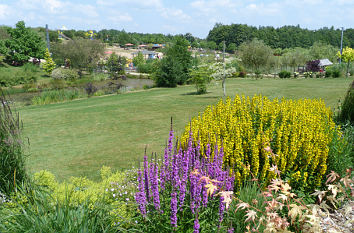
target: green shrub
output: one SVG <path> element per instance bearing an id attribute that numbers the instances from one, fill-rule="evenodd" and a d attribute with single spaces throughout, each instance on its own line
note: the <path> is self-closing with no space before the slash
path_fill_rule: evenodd
<path id="1" fill-rule="evenodd" d="M 21 68 L 15 67 L 17 68 L 12 67 L 8 68 L 4 68 L 0 67 L 0 86 L 10 87 L 13 86 L 21 84 L 33 83 L 37 81 L 37 76 L 39 75 L 35 72 L 31 72 L 31 68 L 25 68 L 29 70 L 28 71 L 24 70 L 26 69 L 22 67 Z M 34 65 L 30 64 L 30 67 L 35 67 Z"/>
<path id="2" fill-rule="evenodd" d="M 47 171 L 42 171 L 34 174 L 34 183 L 47 190 L 50 192 L 54 203 L 65 203 L 67 200 L 67 196 L 70 195 L 70 200 L 68 205 L 73 206 L 79 206 L 83 204 L 94 207 L 96 202 L 102 202 L 111 207 L 109 214 L 117 224 L 127 224 L 132 216 L 136 213 L 135 211 L 136 205 L 135 207 L 134 195 L 136 191 L 136 170 L 128 170 L 124 172 L 112 172 L 110 168 L 103 166 L 100 172 L 101 176 L 101 180 L 96 182 L 90 180 L 85 177 L 71 177 L 70 180 L 62 183 L 57 182 L 53 174 Z"/>
<path id="3" fill-rule="evenodd" d="M 57 68 L 53 70 L 51 74 L 51 77 L 54 79 L 68 80 L 70 81 L 75 80 L 79 78 L 78 72 L 72 69 L 61 68 Z"/>
<path id="4" fill-rule="evenodd" d="M 286 78 L 290 78 L 291 77 L 291 73 L 287 71 L 282 71 L 278 73 L 279 78 L 283 78 L 281 79 Z"/>
<path id="5" fill-rule="evenodd" d="M 65 193 L 66 197 L 63 201 L 55 200 L 50 193 L 34 186 L 25 188 L 16 194 L 11 203 L 5 203 L 5 208 L 0 209 L 0 231 L 5 233 L 22 232 L 65 232 L 69 233 L 86 232 L 117 232 L 113 224 L 112 218 L 110 214 L 111 206 L 105 205 L 101 198 L 92 204 L 86 202 L 76 205 L 71 205 L 72 195 L 68 192 Z"/>
<path id="6" fill-rule="evenodd" d="M 327 70 L 327 68 L 325 72 L 325 77 L 328 78 L 328 77 L 332 77 L 333 73 L 334 72 L 330 69 Z"/>
<path id="7" fill-rule="evenodd" d="M 20 184 L 25 181 L 27 177 L 25 167 L 25 160 L 24 153 L 22 149 L 23 143 L 21 135 L 21 131 L 22 129 L 18 114 L 12 111 L 9 102 L 5 97 L 4 93 L 1 93 L 0 96 L 0 192 L 6 193 L 10 193 L 15 189 L 16 185 Z"/>
<path id="8" fill-rule="evenodd" d="M 346 123 L 347 121 L 351 123 L 352 124 L 354 124 L 354 81 L 353 81 L 350 86 L 346 94 L 345 98 L 341 107 L 341 110 L 339 114 L 338 119 L 341 122 Z"/>
<path id="9" fill-rule="evenodd" d="M 283 178 L 289 179 L 291 184 L 295 188 L 303 187 L 309 191 L 321 186 L 327 171 L 328 158 L 334 135 L 338 136 L 338 140 L 345 140 L 340 137 L 340 131 L 335 126 L 330 109 L 326 107 L 323 101 L 317 100 L 293 100 L 279 99 L 270 100 L 266 97 L 256 96 L 252 98 L 236 96 L 234 100 L 228 99 L 224 101 L 219 101 L 217 105 L 207 107 L 203 113 L 192 119 L 191 123 L 187 125 L 183 134 L 180 139 L 183 149 L 191 131 L 195 139 L 195 143 L 200 141 L 201 151 L 205 151 L 208 143 L 212 144 L 217 141 L 218 147 L 224 146 L 224 164 L 234 169 L 236 180 L 236 187 L 240 187 L 244 181 L 248 179 L 250 174 L 247 168 L 248 166 L 253 175 L 263 181 L 267 182 L 274 178 L 274 173 L 269 170 L 275 160 Z M 269 157 L 270 148 L 277 154 L 278 158 Z M 337 143 L 335 144 L 340 146 L 343 144 Z M 342 146 L 337 150 L 343 150 Z"/>

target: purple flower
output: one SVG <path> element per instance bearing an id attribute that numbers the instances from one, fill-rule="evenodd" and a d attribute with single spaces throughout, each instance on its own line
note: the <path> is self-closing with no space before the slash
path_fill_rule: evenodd
<path id="1" fill-rule="evenodd" d="M 140 169 L 138 171 L 138 191 L 135 196 L 136 202 L 138 203 L 140 211 L 143 216 L 146 216 L 146 198 L 144 190 L 144 186 L 142 177 L 142 173 Z"/>
<path id="2" fill-rule="evenodd" d="M 233 233 L 234 232 L 234 228 L 229 228 L 231 229 L 228 229 L 227 233 Z"/>
<path id="3" fill-rule="evenodd" d="M 194 229 L 193 233 L 199 233 L 200 226 L 198 218 L 198 215 L 196 215 L 196 217 L 194 221 Z"/>
<path id="4" fill-rule="evenodd" d="M 145 153 L 144 160 L 144 173 L 145 189 L 146 196 L 148 203 L 150 199 L 149 196 L 150 198 L 149 191 L 149 180 L 148 167 L 148 163 L 146 154 Z"/>
<path id="5" fill-rule="evenodd" d="M 223 217 L 225 208 L 225 203 L 222 201 L 224 201 L 224 197 L 222 196 L 220 196 L 219 211 L 219 222 L 221 223 L 223 221 Z"/>
<path id="6" fill-rule="evenodd" d="M 151 176 L 150 183 L 151 181 L 151 187 L 153 198 L 153 202 L 156 210 L 160 210 L 160 200 L 159 195 L 158 178 L 158 167 L 156 162 L 155 164 L 151 164 L 151 169 L 150 171 L 152 175 Z"/>
<path id="7" fill-rule="evenodd" d="M 177 227 L 177 193 L 175 192 L 174 191 L 171 195 L 171 225 L 175 227 Z"/>

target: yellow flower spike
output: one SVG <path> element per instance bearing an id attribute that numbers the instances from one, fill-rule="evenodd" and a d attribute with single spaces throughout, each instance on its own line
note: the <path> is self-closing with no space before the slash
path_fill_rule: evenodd
<path id="1" fill-rule="evenodd" d="M 276 163 L 282 172 L 288 171 L 292 174 L 296 174 L 296 178 L 306 186 L 308 181 L 312 184 L 320 182 L 327 169 L 326 163 L 329 151 L 328 146 L 331 142 L 334 134 L 340 135 L 339 128 L 336 128 L 331 110 L 325 107 L 323 100 L 313 100 L 305 99 L 301 100 L 269 99 L 259 95 L 254 97 L 236 96 L 232 101 L 229 97 L 224 101 L 220 100 L 216 106 L 210 106 L 201 114 L 193 119 L 192 132 L 199 132 L 202 151 L 206 149 L 206 144 L 210 142 L 213 149 L 216 142 L 219 149 L 222 144 L 224 148 L 224 162 L 234 168 L 235 180 L 240 186 L 250 173 L 243 168 L 242 164 L 250 164 L 250 170 L 262 179 L 269 180 L 275 175 L 268 172 L 270 164 Z M 265 142 L 269 142 L 274 153 L 279 155 L 273 159 L 268 157 L 263 150 Z M 186 127 L 182 137 L 186 142 L 189 136 L 189 128 Z M 214 150 L 211 152 L 213 158 Z"/>

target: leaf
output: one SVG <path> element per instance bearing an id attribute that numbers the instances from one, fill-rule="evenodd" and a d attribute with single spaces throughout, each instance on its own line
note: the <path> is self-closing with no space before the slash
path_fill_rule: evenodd
<path id="1" fill-rule="evenodd" d="M 254 222 L 257 215 L 257 214 L 258 213 L 253 210 L 249 210 L 245 211 L 248 213 L 246 215 L 247 217 L 245 221 L 246 222 L 252 221 Z"/>

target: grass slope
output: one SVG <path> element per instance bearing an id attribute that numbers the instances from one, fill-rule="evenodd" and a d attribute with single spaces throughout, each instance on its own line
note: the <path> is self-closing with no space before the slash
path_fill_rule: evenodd
<path id="1" fill-rule="evenodd" d="M 163 150 L 168 135 L 171 115 L 174 120 L 174 129 L 178 135 L 182 132 L 184 125 L 208 105 L 216 103 L 222 96 L 221 84 L 213 85 L 208 88 L 208 94 L 202 95 L 194 95 L 195 90 L 194 86 L 185 86 L 171 89 L 165 88 L 159 88 L 124 94 L 86 99 L 63 103 L 40 106 L 34 106 L 24 107 L 19 109 L 24 125 L 24 133 L 30 140 L 28 151 L 29 156 L 27 164 L 32 172 L 44 169 L 50 170 L 61 179 L 66 179 L 71 176 L 87 176 L 94 179 L 98 177 L 99 168 L 103 165 L 107 165 L 117 169 L 123 169 L 138 165 L 144 152 L 144 147 L 148 146 L 148 152 L 156 152 L 160 155 Z M 338 78 L 340 79 L 299 79 L 295 80 L 263 79 L 259 80 L 249 79 L 233 79 L 227 80 L 227 93 L 232 97 L 236 94 L 243 94 L 248 95 L 261 94 L 271 98 L 279 98 L 283 97 L 295 99 L 302 98 L 322 98 L 330 108 L 336 107 L 339 98 L 343 98 L 349 84 L 353 79 Z"/>

